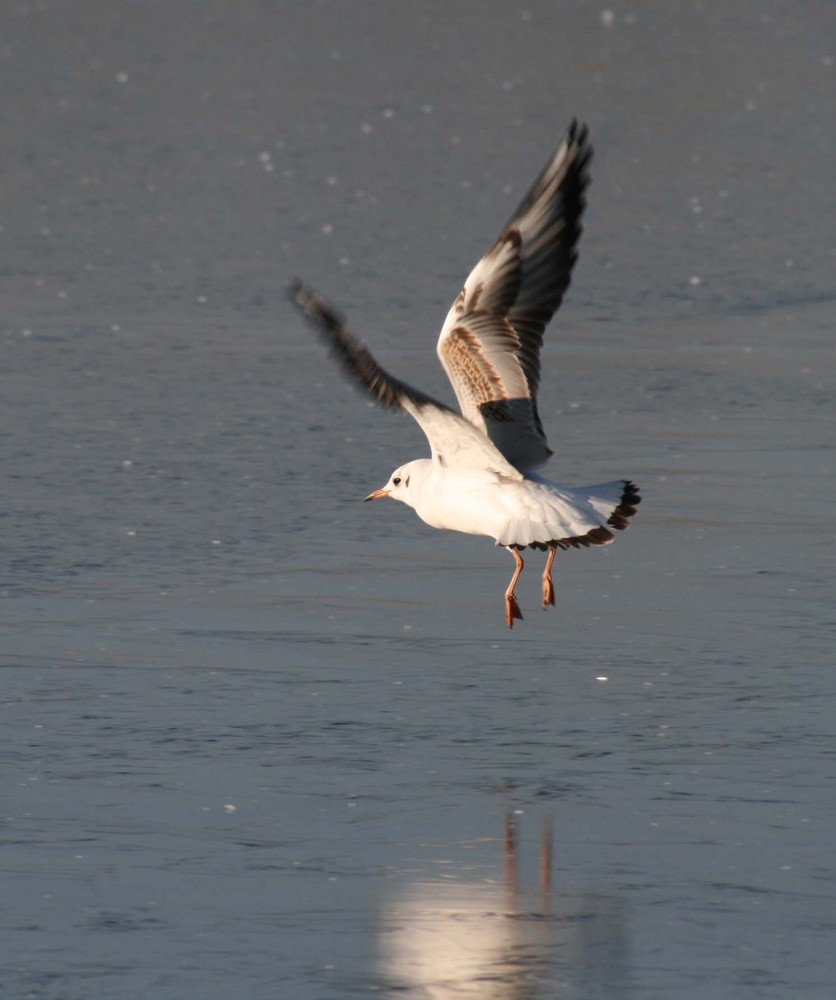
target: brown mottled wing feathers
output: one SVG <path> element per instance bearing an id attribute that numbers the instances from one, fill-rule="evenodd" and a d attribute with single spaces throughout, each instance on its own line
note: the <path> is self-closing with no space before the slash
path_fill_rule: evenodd
<path id="1" fill-rule="evenodd" d="M 585 128 L 573 122 L 564 140 L 523 199 L 493 246 L 472 270 L 445 321 L 437 347 L 439 358 L 452 384 L 464 416 L 486 432 L 509 461 L 519 468 L 531 468 L 543 463 L 551 455 L 537 411 L 536 399 L 540 376 L 540 353 L 545 328 L 562 301 L 576 260 L 591 152 Z"/>

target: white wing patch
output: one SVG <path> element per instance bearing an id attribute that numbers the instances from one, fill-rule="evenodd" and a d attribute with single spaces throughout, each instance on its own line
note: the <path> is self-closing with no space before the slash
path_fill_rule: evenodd
<path id="1" fill-rule="evenodd" d="M 399 403 L 417 422 L 426 436 L 431 447 L 433 460 L 447 468 L 487 470 L 495 472 L 506 479 L 522 482 L 524 478 L 521 472 L 509 463 L 485 433 L 461 416 L 448 409 L 429 403 L 417 404 L 404 395 Z"/>

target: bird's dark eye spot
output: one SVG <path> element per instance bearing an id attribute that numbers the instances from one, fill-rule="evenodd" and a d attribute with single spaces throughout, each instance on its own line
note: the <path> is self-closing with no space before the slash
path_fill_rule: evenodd
<path id="1" fill-rule="evenodd" d="M 400 485 L 401 481 L 401 477 L 394 477 L 392 481 L 394 486 L 396 486 Z"/>

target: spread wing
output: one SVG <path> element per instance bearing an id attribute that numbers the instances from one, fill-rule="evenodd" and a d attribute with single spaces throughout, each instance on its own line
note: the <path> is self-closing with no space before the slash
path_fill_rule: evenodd
<path id="1" fill-rule="evenodd" d="M 428 439 L 434 460 L 451 467 L 489 469 L 507 478 L 522 480 L 522 474 L 507 461 L 482 430 L 439 401 L 389 374 L 380 366 L 367 348 L 347 329 L 344 317 L 308 287 L 296 280 L 288 290 L 291 299 L 317 328 L 331 350 L 332 355 L 346 372 L 377 403 L 387 408 L 404 410 L 414 418 Z"/>
<path id="2" fill-rule="evenodd" d="M 540 376 L 540 354 L 545 328 L 559 306 L 568 287 L 576 259 L 591 153 L 586 128 L 573 121 L 564 139 L 514 213 L 494 245 L 469 273 L 465 285 L 446 317 L 437 345 L 438 356 L 454 390 L 464 417 L 485 432 L 509 462 L 517 468 L 530 469 L 543 464 L 551 454 L 537 410 L 537 393 Z"/>

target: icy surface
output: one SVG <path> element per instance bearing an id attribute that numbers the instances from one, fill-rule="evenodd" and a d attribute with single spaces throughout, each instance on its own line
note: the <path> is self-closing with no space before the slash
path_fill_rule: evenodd
<path id="1" fill-rule="evenodd" d="M 50 1000 L 223 998 L 472 997 L 830 1000 L 833 980 L 834 496 L 836 492 L 833 245 L 836 11 L 829 2 L 593 6 L 552 0 L 477 4 L 157 3 L 63 4 L 4 4 L 0 22 L 3 103 L 0 422 L 3 478 L 0 666 L 3 758 L 1 964 L 6 995 Z M 401 506 L 359 502 L 400 463 L 425 453 L 412 422 L 373 410 L 343 382 L 284 298 L 283 285 L 297 273 L 337 301 L 387 365 L 429 392 L 451 398 L 433 354 L 437 330 L 453 297 L 574 115 L 589 122 L 596 149 L 580 266 L 545 351 L 541 412 L 556 454 L 546 473 L 570 484 L 633 477 L 646 498 L 633 527 L 607 549 L 558 555 L 556 609 L 541 613 L 536 556 L 516 591 L 526 618 L 509 634 L 501 609 L 512 560 L 485 540 L 432 532 Z M 551 822 L 551 886 L 538 875 L 541 829 Z M 517 852 L 504 841 L 505 815 L 515 817 Z"/>

